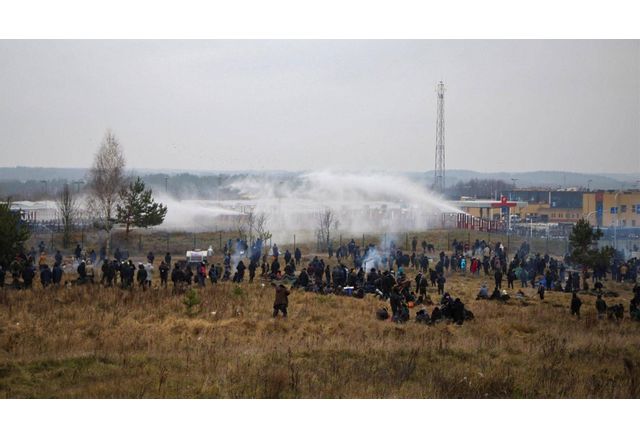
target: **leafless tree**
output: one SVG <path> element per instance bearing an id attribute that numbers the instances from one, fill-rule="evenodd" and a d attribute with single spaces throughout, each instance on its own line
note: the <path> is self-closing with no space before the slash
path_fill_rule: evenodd
<path id="1" fill-rule="evenodd" d="M 249 245 L 252 245 L 255 228 L 256 215 L 253 209 L 251 209 L 245 214 L 244 219 L 244 220 L 247 230 L 248 228 Z"/>
<path id="2" fill-rule="evenodd" d="M 330 243 L 331 237 L 331 230 L 334 225 L 337 221 L 335 214 L 330 208 L 326 208 L 322 212 L 317 213 L 317 226 L 318 226 L 317 230 L 318 242 L 320 247 L 319 250 L 322 251 L 326 251 Z"/>
<path id="3" fill-rule="evenodd" d="M 256 237 L 265 241 L 272 237 L 272 233 L 268 229 L 268 215 L 263 212 L 255 215 L 255 223 Z"/>
<path id="4" fill-rule="evenodd" d="M 234 228 L 237 233 L 239 238 L 242 239 L 245 235 L 247 227 L 247 214 L 243 213 L 244 214 L 239 214 L 235 216 L 233 223 L 234 223 Z"/>
<path id="5" fill-rule="evenodd" d="M 63 247 L 67 248 L 71 240 L 71 233 L 74 221 L 78 213 L 78 204 L 76 199 L 68 184 L 65 183 L 56 200 L 56 204 L 59 215 L 62 221 L 63 231 Z"/>
<path id="6" fill-rule="evenodd" d="M 98 227 L 110 233 L 114 223 L 116 206 L 122 189 L 126 183 L 125 172 L 125 159 L 121 146 L 112 131 L 107 131 L 98 151 L 94 157 L 94 161 L 88 176 L 89 206 L 96 218 Z"/>
<path id="7" fill-rule="evenodd" d="M 251 245 L 255 239 L 261 239 L 264 241 L 270 239 L 272 235 L 267 228 L 268 219 L 268 215 L 263 212 L 256 213 L 255 209 L 250 209 L 236 221 L 235 228 L 242 237 L 247 230 Z"/>

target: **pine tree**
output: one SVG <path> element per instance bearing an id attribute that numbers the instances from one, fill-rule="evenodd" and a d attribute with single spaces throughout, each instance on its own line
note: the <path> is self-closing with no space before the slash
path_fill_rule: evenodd
<path id="1" fill-rule="evenodd" d="M 608 247 L 598 250 L 597 246 L 598 240 L 604 235 L 598 227 L 595 231 L 588 221 L 580 219 L 574 226 L 570 235 L 569 240 L 571 248 L 571 257 L 572 261 L 591 269 L 597 265 L 606 265 L 613 254 L 613 249 Z"/>
<path id="2" fill-rule="evenodd" d="M 9 199 L 6 203 L 0 203 L 0 265 L 6 268 L 16 255 L 23 250 L 24 243 L 28 240 L 30 233 L 26 224 L 21 220 L 19 212 L 11 210 L 11 203 Z"/>
<path id="3" fill-rule="evenodd" d="M 121 193 L 121 202 L 117 207 L 117 222 L 125 225 L 127 239 L 131 228 L 136 227 L 145 228 L 161 224 L 163 222 L 167 212 L 167 207 L 159 203 L 154 202 L 151 189 L 146 190 L 144 183 L 139 176 L 135 181 L 131 182 Z"/>

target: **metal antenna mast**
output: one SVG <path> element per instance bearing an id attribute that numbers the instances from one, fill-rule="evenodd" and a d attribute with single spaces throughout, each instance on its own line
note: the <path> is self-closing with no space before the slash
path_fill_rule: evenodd
<path id="1" fill-rule="evenodd" d="M 434 188 L 443 194 L 445 187 L 445 136 L 444 113 L 444 95 L 445 89 L 444 84 L 441 80 L 437 86 L 437 112 L 436 135 L 435 173 Z"/>

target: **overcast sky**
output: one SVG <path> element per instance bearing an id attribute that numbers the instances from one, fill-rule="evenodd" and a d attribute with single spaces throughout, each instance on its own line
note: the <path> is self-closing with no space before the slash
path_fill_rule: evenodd
<path id="1" fill-rule="evenodd" d="M 112 129 L 122 144 L 129 167 L 212 170 L 269 170 L 348 169 L 433 170 L 435 150 L 436 82 L 445 81 L 446 168 L 497 171 L 559 170 L 585 172 L 640 172 L 640 41 L 632 41 L 254 41 L 5 41 L 0 42 L 0 166 L 88 167 L 106 129 Z"/>

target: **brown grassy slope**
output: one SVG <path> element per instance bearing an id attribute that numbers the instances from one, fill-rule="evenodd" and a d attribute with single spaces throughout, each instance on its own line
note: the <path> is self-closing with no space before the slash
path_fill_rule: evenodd
<path id="1" fill-rule="evenodd" d="M 476 320 L 460 326 L 441 324 L 427 327 L 412 322 L 402 325 L 374 320 L 374 312 L 382 303 L 371 297 L 361 300 L 346 297 L 324 296 L 295 291 L 290 296 L 290 319 L 272 319 L 273 287 L 243 284 L 241 292 L 228 283 L 199 291 L 203 302 L 195 317 L 187 317 L 181 297 L 155 287 L 152 291 L 127 293 L 95 286 L 55 291 L 4 291 L 0 308 L 0 395 L 6 397 L 274 397 L 333 398 L 452 397 L 637 397 L 640 393 L 640 325 L 625 318 L 621 324 L 595 320 L 594 296 L 582 296 L 584 302 L 582 319 L 570 318 L 568 308 L 570 294 L 550 293 L 543 303 L 528 289 L 529 299 L 523 302 L 513 299 L 507 304 L 473 300 L 483 277 L 450 275 L 446 290 L 463 299 L 476 315 Z M 630 285 L 614 286 L 623 296 L 608 303 L 622 302 L 628 310 Z"/>

